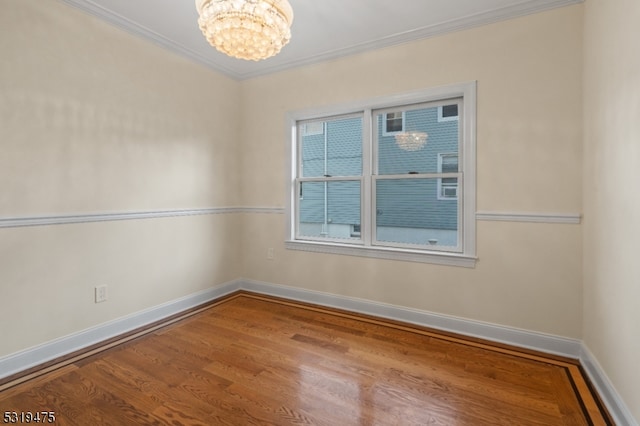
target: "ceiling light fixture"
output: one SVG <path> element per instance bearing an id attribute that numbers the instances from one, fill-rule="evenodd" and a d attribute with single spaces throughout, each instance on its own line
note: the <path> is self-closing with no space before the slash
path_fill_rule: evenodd
<path id="1" fill-rule="evenodd" d="M 428 139 L 428 134 L 424 132 L 412 131 L 407 132 L 403 132 L 396 135 L 395 138 L 396 144 L 402 149 L 408 151 L 416 151 L 422 148 L 426 143 L 427 137 Z"/>
<path id="2" fill-rule="evenodd" d="M 208 42 L 218 50 L 230 56 L 242 59 L 258 61 L 276 55 L 290 41 L 291 35 L 290 29 L 293 19 L 293 10 L 287 0 L 195 0 L 196 7 L 199 14 L 198 24 Z"/>

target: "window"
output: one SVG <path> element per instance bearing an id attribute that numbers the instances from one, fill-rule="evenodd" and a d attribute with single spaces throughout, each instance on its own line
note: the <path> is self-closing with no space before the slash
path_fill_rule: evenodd
<path id="1" fill-rule="evenodd" d="M 290 118 L 292 133 L 290 171 L 291 183 L 288 198 L 288 222 L 286 248 L 293 249 L 474 267 L 475 261 L 475 82 L 325 109 L 292 114 Z M 447 119 L 455 116 L 455 120 L 442 120 L 443 111 Z M 323 130 L 309 133 L 309 129 Z"/>
<path id="2" fill-rule="evenodd" d="M 451 104 L 449 105 L 444 105 L 438 108 L 438 122 L 451 121 L 458 121 L 458 104 Z"/>
<path id="3" fill-rule="evenodd" d="M 457 177 L 444 177 L 439 179 L 438 180 L 438 184 L 437 191 L 439 200 L 457 199 L 458 193 L 458 186 Z M 438 156 L 438 172 L 445 174 L 451 173 L 456 174 L 458 173 L 458 153 L 445 153 L 447 154 L 440 153 Z"/>
<path id="4" fill-rule="evenodd" d="M 302 131 L 304 136 L 322 135 L 324 132 L 323 122 L 316 122 L 314 123 L 309 123 L 303 126 L 303 127 Z"/>
<path id="5" fill-rule="evenodd" d="M 385 136 L 394 135 L 400 133 L 404 131 L 404 125 L 405 119 L 404 112 L 400 111 L 392 112 L 385 113 L 383 120 L 383 133 Z"/>

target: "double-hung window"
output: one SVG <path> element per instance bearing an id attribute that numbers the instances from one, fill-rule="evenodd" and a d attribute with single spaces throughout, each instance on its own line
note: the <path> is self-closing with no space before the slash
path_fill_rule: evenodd
<path id="1" fill-rule="evenodd" d="M 292 249 L 465 266 L 473 266 L 475 262 L 475 83 L 467 83 L 324 109 L 292 113 L 289 124 L 292 130 L 287 240 L 286 247 Z M 443 119 L 443 110 L 447 116 L 457 119 Z"/>

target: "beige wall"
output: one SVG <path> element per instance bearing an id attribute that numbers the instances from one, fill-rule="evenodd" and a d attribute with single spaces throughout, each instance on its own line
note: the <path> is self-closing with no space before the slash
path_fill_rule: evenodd
<path id="1" fill-rule="evenodd" d="M 246 81 L 241 86 L 243 115 L 242 205 L 261 207 L 285 207 L 286 138 L 285 123 L 286 112 L 449 84 L 478 80 L 477 205 L 479 211 L 504 212 L 581 213 L 582 198 L 582 5 L 578 5 L 297 69 Z M 479 260 L 475 269 L 460 268 L 284 250 L 284 216 L 275 214 L 254 214 L 244 216 L 244 272 L 247 278 L 366 299 L 580 339 L 582 328 L 582 242 L 580 225 L 486 222 L 478 222 L 477 249 Z M 275 247 L 275 261 L 266 260 L 267 248 Z"/>
<path id="2" fill-rule="evenodd" d="M 26 0 L 3 0 L 0 5 L 0 218 L 223 207 L 239 204 L 237 163 L 239 128 L 239 83 L 115 28 L 58 1 Z M 185 296 L 240 276 L 239 247 L 235 233 L 240 219 L 231 214 L 22 228 L 0 229 L 0 357 L 129 314 Z M 107 303 L 93 304 L 93 287 L 107 283 L 110 295 Z"/>
<path id="3" fill-rule="evenodd" d="M 585 12 L 585 102 L 584 125 L 585 131 L 584 220 L 584 338 L 587 345 L 636 419 L 640 419 L 640 370 L 637 365 L 640 358 L 640 270 L 638 266 L 638 242 L 640 238 L 640 197 L 637 192 L 640 179 L 640 51 L 638 24 L 640 20 L 640 3 L 636 0 L 587 0 Z"/>

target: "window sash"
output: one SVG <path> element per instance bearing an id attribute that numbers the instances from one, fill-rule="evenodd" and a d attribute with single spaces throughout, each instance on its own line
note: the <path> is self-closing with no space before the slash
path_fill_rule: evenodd
<path id="1" fill-rule="evenodd" d="M 453 245 L 440 245 L 404 243 L 378 239 L 378 201 L 377 192 L 378 182 L 383 181 L 403 180 L 405 181 L 436 180 L 437 191 L 440 191 L 439 183 L 441 179 L 448 178 L 457 178 L 459 188 L 463 178 L 463 172 L 456 173 L 430 173 L 410 175 L 376 175 L 372 176 L 372 192 L 373 210 L 371 227 L 372 237 L 372 245 L 377 246 L 424 250 L 439 252 L 448 252 L 463 253 L 463 236 L 465 231 L 463 217 L 463 211 L 461 201 L 459 198 L 448 200 L 456 202 L 456 221 L 457 225 L 456 230 L 456 243 Z M 431 200 L 435 202 L 438 200 Z"/>
<path id="2" fill-rule="evenodd" d="M 379 147 L 378 132 L 374 129 L 377 124 L 376 117 L 381 117 L 384 127 L 384 121 L 388 113 L 402 111 L 403 123 L 407 122 L 406 113 L 413 111 L 434 108 L 440 111 L 442 106 L 455 104 L 458 105 L 459 117 L 463 106 L 464 96 L 456 96 L 446 99 L 442 99 L 413 103 L 409 103 L 392 107 L 377 108 L 369 111 L 372 122 L 372 135 L 371 144 L 373 151 L 370 160 L 372 167 L 372 175 L 380 175 L 380 151 Z M 454 154 L 458 156 L 458 162 L 462 158 L 463 152 L 464 133 L 463 125 L 458 124 L 458 139 L 457 152 L 449 152 L 446 154 Z M 395 136 L 402 132 L 386 133 L 383 126 L 382 133 L 382 137 Z M 441 172 L 440 156 L 438 154 L 436 169 L 432 172 Z M 406 124 L 403 128 L 403 132 L 418 129 L 406 129 Z M 423 149 L 428 149 L 429 143 L 428 138 L 426 144 Z M 460 162 L 458 168 L 460 171 Z"/>
<path id="3" fill-rule="evenodd" d="M 303 235 L 301 228 L 301 201 L 303 201 L 303 197 L 298 196 L 296 201 L 295 214 L 295 237 L 297 240 L 330 242 L 346 244 L 364 245 L 361 231 L 359 239 L 353 236 L 340 238 L 339 237 L 325 236 Z M 364 194 L 364 176 L 358 177 L 323 177 L 297 178 L 295 181 L 295 190 L 298 195 L 302 194 L 302 187 L 304 183 L 323 183 L 328 184 L 332 182 L 359 182 L 360 186 L 360 201 L 359 199 L 360 210 L 359 221 L 362 228 L 363 222 L 363 215 L 365 195 Z M 324 200 L 324 208 L 329 209 L 328 200 Z M 350 223 L 344 225 L 354 225 Z"/>
<path id="4" fill-rule="evenodd" d="M 303 157 L 304 153 L 303 148 L 303 138 L 310 136 L 319 136 L 323 137 L 325 142 L 323 158 L 322 161 L 325 161 L 325 166 L 329 165 L 327 155 L 328 155 L 330 140 L 328 140 L 327 127 L 330 123 L 335 123 L 352 119 L 360 119 L 362 123 L 362 137 L 360 143 L 364 145 L 365 135 L 365 115 L 361 112 L 342 114 L 298 121 L 296 127 L 296 150 L 297 156 L 296 177 L 303 177 L 304 171 Z M 322 124 L 322 132 L 310 135 L 305 132 L 309 125 L 318 125 Z M 360 162 L 365 158 L 364 153 L 361 148 Z M 324 170 L 322 174 L 331 174 L 333 170 Z M 364 174 L 363 164 L 360 164 L 360 174 Z M 337 166 L 332 163 L 330 168 Z M 357 173 L 349 176 L 359 176 Z M 335 176 L 343 176 L 336 173 Z M 307 177 L 318 177 L 317 175 Z"/>

